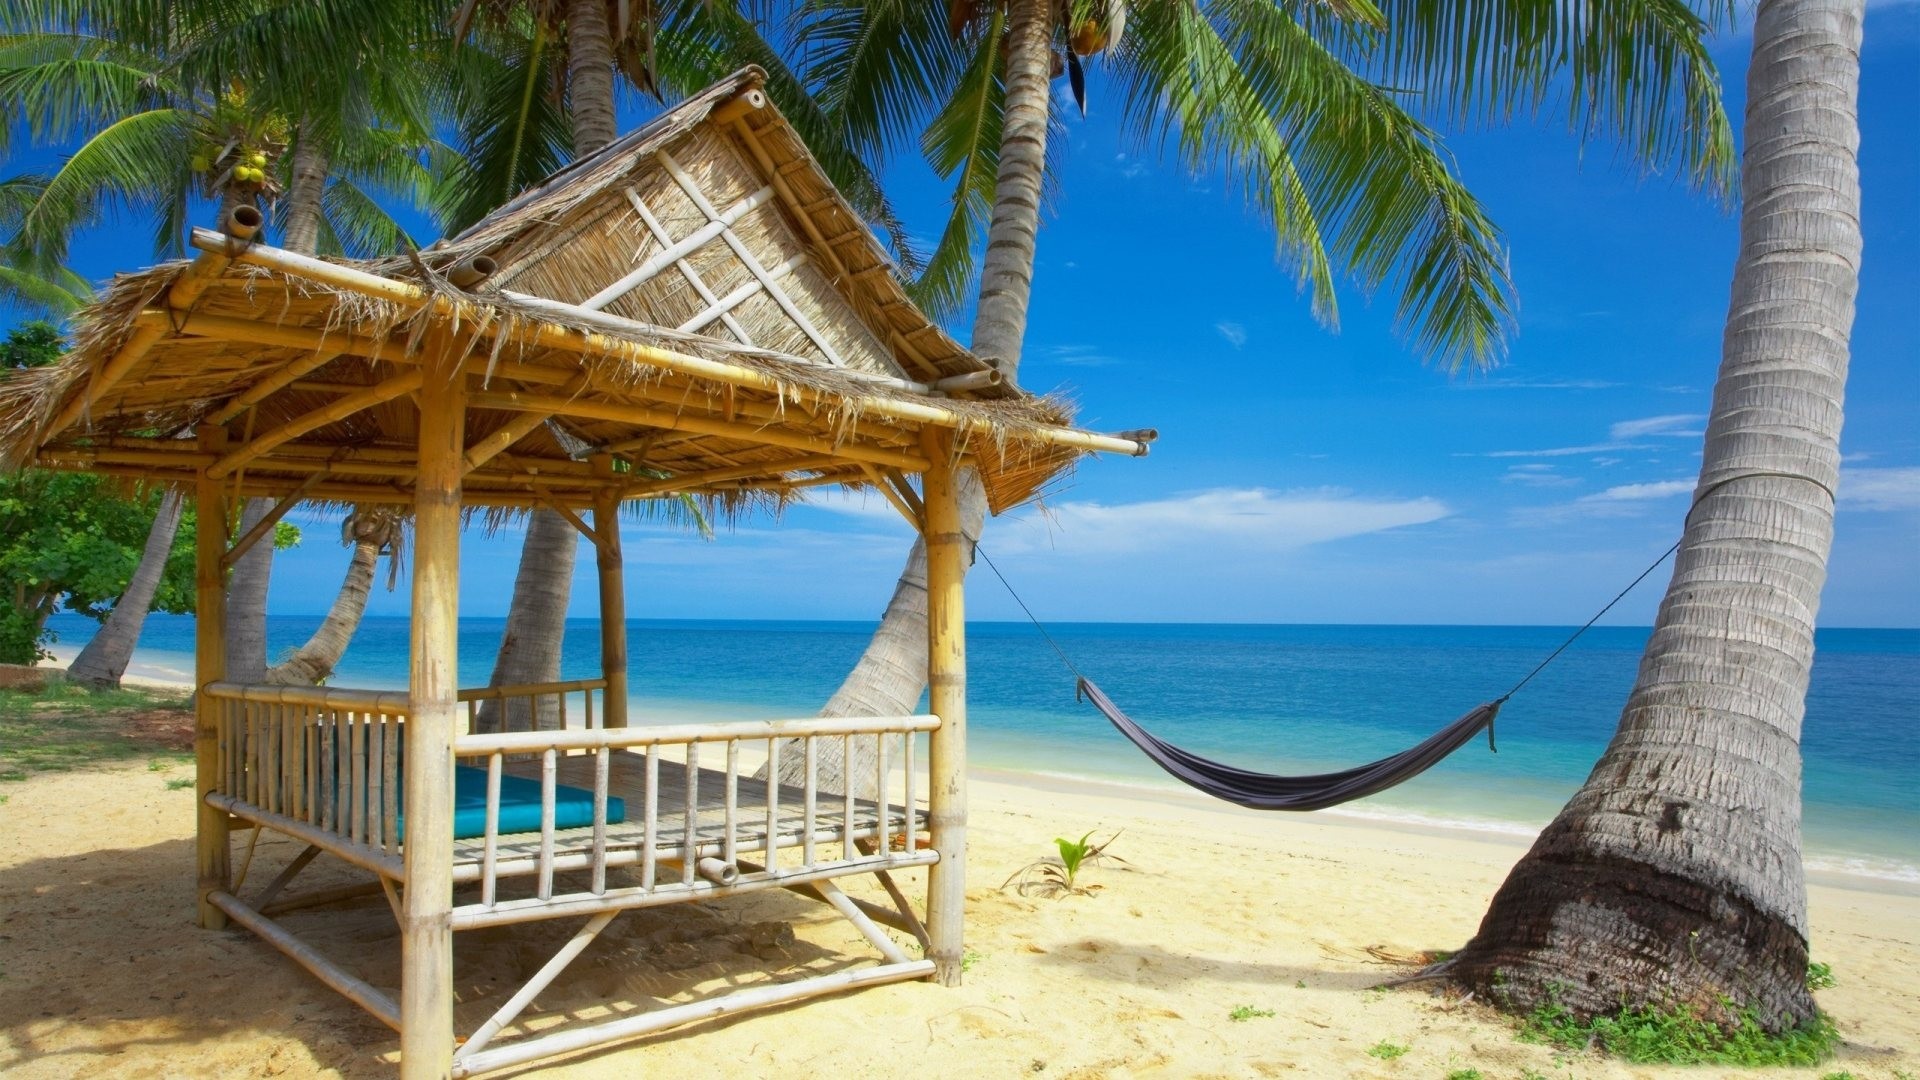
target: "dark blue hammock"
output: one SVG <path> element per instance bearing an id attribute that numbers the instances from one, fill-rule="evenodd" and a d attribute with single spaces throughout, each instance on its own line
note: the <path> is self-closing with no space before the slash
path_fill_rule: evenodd
<path id="1" fill-rule="evenodd" d="M 1077 678 L 1077 696 L 1092 703 L 1120 732 L 1173 777 L 1209 795 L 1253 810 L 1314 811 L 1369 796 L 1419 775 L 1467 743 L 1485 728 L 1490 750 L 1494 749 L 1493 724 L 1505 697 L 1477 707 L 1417 745 L 1392 756 L 1345 771 L 1313 775 L 1289 776 L 1252 772 L 1201 757 L 1157 738 L 1120 710 L 1096 685 L 1082 675 Z"/>

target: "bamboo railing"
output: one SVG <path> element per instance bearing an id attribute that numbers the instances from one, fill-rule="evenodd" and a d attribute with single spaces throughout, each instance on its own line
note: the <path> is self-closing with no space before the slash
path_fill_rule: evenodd
<path id="1" fill-rule="evenodd" d="M 574 716 L 579 718 L 584 728 L 595 729 L 604 726 L 604 698 L 607 682 L 603 677 L 546 683 L 482 687 L 459 690 L 458 701 L 466 705 L 469 732 L 476 732 L 481 703 L 491 700 L 501 702 L 502 722 L 509 722 L 514 715 L 537 717 L 540 705 L 548 698 L 554 701 L 561 728 L 571 727 Z M 525 712 L 511 708 L 510 703 L 526 700 Z M 576 712 L 570 704 L 577 700 L 579 707 Z M 596 707 L 596 697 L 601 700 Z"/>
<path id="2" fill-rule="evenodd" d="M 704 723 L 627 728 L 473 734 L 456 739 L 455 758 L 487 770 L 486 827 L 476 859 L 456 859 L 454 881 L 480 883 L 479 901 L 454 908 L 453 924 L 458 929 L 664 904 L 773 887 L 798 887 L 843 875 L 932 864 L 934 852 L 915 844 L 915 810 L 920 794 L 914 735 L 940 726 L 935 716 L 905 716 Z M 500 826 L 502 780 L 512 760 L 539 760 L 542 827 L 536 844 L 503 845 Z M 835 740 L 850 761 L 857 740 L 874 740 L 877 801 L 821 789 L 816 768 L 820 740 Z M 742 800 L 743 748 L 765 751 L 768 776 L 778 777 L 784 740 L 798 740 L 807 763 L 795 805 L 784 804 L 794 789 L 746 778 L 753 797 Z M 592 791 L 592 825 L 562 832 L 555 827 L 557 793 L 563 768 Z M 628 820 L 616 826 L 607 819 L 616 761 L 624 781 Z M 500 880 L 531 874 L 535 879 L 532 897 L 503 899 Z M 609 868 L 637 866 L 638 884 L 609 887 Z M 898 804 L 886 795 L 896 761 L 905 777 Z M 725 763 L 718 776 L 701 766 L 710 750 Z M 556 875 L 583 871 L 587 881 L 567 887 Z M 765 865 L 742 862 L 741 853 L 765 851 Z M 780 859 L 782 849 L 798 849 L 798 861 Z"/>

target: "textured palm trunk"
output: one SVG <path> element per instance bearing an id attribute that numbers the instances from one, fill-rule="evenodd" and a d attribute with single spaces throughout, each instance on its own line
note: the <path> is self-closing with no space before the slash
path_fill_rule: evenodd
<path id="1" fill-rule="evenodd" d="M 1051 89 L 1053 8 L 1039 0 L 1011 0 L 1008 6 L 1005 111 L 994 204 L 972 338 L 972 351 L 997 366 L 1011 382 L 1017 377 L 1030 301 L 1045 168 Z M 917 705 L 926 687 L 928 637 L 924 544 L 916 540 L 879 626 L 858 663 L 822 711 L 826 716 L 907 714 Z M 983 529 L 987 507 L 979 479 L 968 471 L 960 481 L 962 531 L 977 539 Z M 872 774 L 871 741 L 861 740 L 853 766 L 856 777 Z M 799 754 L 787 754 L 783 762 L 782 779 L 796 781 L 804 767 Z M 821 759 L 821 784 L 839 786 L 845 771 Z"/>
<path id="2" fill-rule="evenodd" d="M 163 495 L 139 561 L 126 588 L 98 633 L 89 641 L 68 668 L 69 679 L 101 688 L 117 688 L 120 684 L 165 571 L 182 514 L 183 500 L 179 492 L 169 488 Z"/>
<path id="3" fill-rule="evenodd" d="M 1863 0 L 1765 0 L 1759 5 L 1748 91 L 1740 248 L 1699 485 L 1672 579 L 1616 736 L 1588 780 L 1499 889 L 1475 938 L 1449 968 L 1465 984 L 1523 1011 L 1555 997 L 1580 1015 L 1607 1014 L 1630 1002 L 1688 1008 L 1720 1020 L 1747 1009 L 1773 1031 L 1804 1024 L 1816 1014 L 1806 983 L 1807 916 L 1800 842 L 1800 731 L 1813 652 L 1813 631 L 1831 538 L 1843 396 L 1860 252 L 1856 103 Z"/>
<path id="4" fill-rule="evenodd" d="M 489 685 L 504 686 L 559 681 L 563 639 L 579 536 L 567 519 L 550 509 L 537 509 L 531 514 L 503 637 Z M 602 0 L 569 0 L 566 11 L 568 42 L 568 94 L 576 157 L 603 149 L 617 137 L 613 80 L 611 31 Z M 557 705 L 549 699 L 541 701 L 537 715 L 529 715 L 525 701 L 511 703 L 504 711 L 498 702 L 485 702 L 475 720 L 480 731 L 557 727 L 560 721 Z"/>
<path id="5" fill-rule="evenodd" d="M 331 675 L 350 643 L 364 614 L 370 595 L 384 538 L 379 535 L 356 538 L 345 579 L 323 622 L 304 645 L 266 673 L 266 682 L 281 685 L 316 685 Z"/>
<path id="6" fill-rule="evenodd" d="M 228 580 L 227 599 L 226 678 L 237 682 L 255 684 L 263 682 L 267 671 L 267 630 L 266 607 L 270 584 L 274 548 L 273 537 L 270 533 L 255 543 L 234 563 Z M 252 498 L 245 501 L 235 536 L 244 536 L 272 509 L 275 500 L 268 498 Z M 210 527 L 203 522 L 196 527 Z"/>
<path id="7" fill-rule="evenodd" d="M 510 686 L 559 680 L 566 614 L 579 535 L 571 524 L 553 510 L 541 510 L 531 515 L 517 574 L 509 614 L 489 686 Z M 526 699 L 484 702 L 477 716 L 476 731 L 556 730 L 560 725 L 558 706 L 551 696 L 542 696 L 537 713 L 530 713 Z"/>
<path id="8" fill-rule="evenodd" d="M 324 147 L 310 125 L 303 125 L 292 154 L 282 246 L 288 250 L 311 254 L 317 250 L 322 211 L 322 204 L 330 162 Z"/>

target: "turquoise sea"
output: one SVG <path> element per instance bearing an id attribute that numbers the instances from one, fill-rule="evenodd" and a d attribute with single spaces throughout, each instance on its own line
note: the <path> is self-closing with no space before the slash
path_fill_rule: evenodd
<path id="1" fill-rule="evenodd" d="M 1157 733 L 1199 753 L 1262 770 L 1305 772 L 1340 768 L 1395 752 L 1513 684 L 1571 632 L 1561 627 L 1064 624 L 1051 628 L 1064 649 L 1129 712 Z M 1821 629 L 1803 739 L 1806 850 L 1810 867 L 1920 881 L 1920 630 Z M 1582 781 L 1607 742 L 1633 680 L 1647 629 L 1603 627 L 1592 630 L 1503 709 L 1496 755 L 1473 743 L 1416 781 L 1337 812 L 1526 834 L 1542 826 Z M 810 715 L 825 701 L 866 643 L 871 624 L 831 622 L 635 621 L 630 624 L 632 715 L 756 718 Z M 1174 786 L 1095 713 L 1074 701 L 1072 678 L 1030 625 L 980 622 L 969 626 L 972 759 L 986 768 L 1150 786 Z M 409 632 L 404 618 L 371 618 L 363 624 L 334 684 L 386 688 L 404 685 Z M 137 663 L 148 669 L 191 675 L 192 619 L 157 615 L 148 621 Z M 462 684 L 484 684 L 503 625 L 500 618 L 462 620 Z M 597 675 L 597 628 L 592 620 L 569 623 L 564 677 Z M 269 630 L 275 652 L 304 642 L 317 618 L 275 618 Z M 84 643 L 94 625 L 80 616 L 57 616 L 52 624 L 64 647 Z"/>

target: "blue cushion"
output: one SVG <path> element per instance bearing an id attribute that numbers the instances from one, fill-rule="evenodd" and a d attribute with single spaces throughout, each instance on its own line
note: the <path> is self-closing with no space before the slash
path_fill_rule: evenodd
<path id="1" fill-rule="evenodd" d="M 502 773 L 498 830 L 501 835 L 541 830 L 542 785 L 540 781 Z M 488 773 L 485 769 L 466 766 L 455 766 L 454 839 L 483 837 L 486 833 Z M 567 785 L 555 784 L 555 829 L 565 829 L 592 826 L 594 818 L 593 792 Z M 610 795 L 607 800 L 607 823 L 622 823 L 625 818 L 624 800 Z M 404 837 L 405 817 L 403 808 L 399 822 L 400 832 Z"/>

